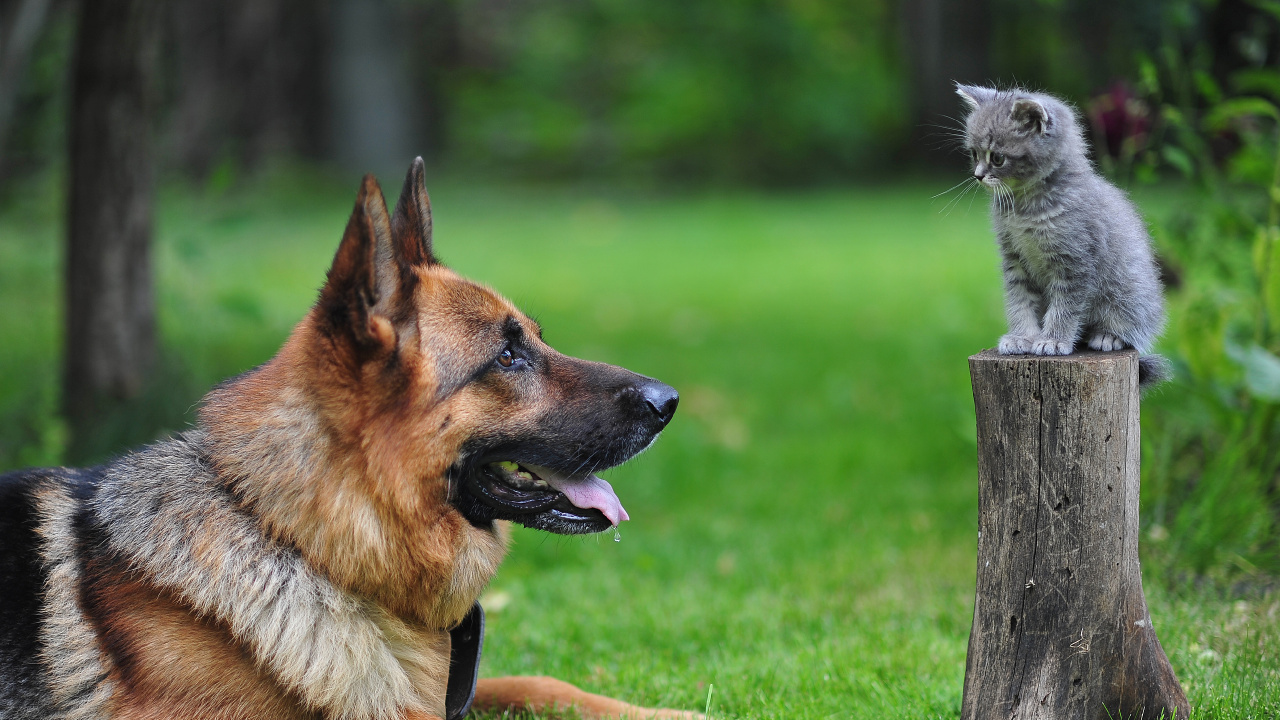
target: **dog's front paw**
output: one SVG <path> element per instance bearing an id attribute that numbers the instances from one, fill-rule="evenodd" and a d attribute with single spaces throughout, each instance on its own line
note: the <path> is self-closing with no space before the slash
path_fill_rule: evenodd
<path id="1" fill-rule="evenodd" d="M 1073 343 L 1068 341 L 1055 340 L 1050 338 L 1042 338 L 1033 343 L 1031 349 L 1031 353 L 1037 355 L 1067 355 L 1072 353 L 1073 349 Z"/>
<path id="2" fill-rule="evenodd" d="M 1032 351 L 1033 340 L 1027 337 L 1013 334 L 1007 334 L 1000 338 L 998 345 L 998 353 L 1003 355 L 1018 354 L 1026 354 Z"/>
<path id="3" fill-rule="evenodd" d="M 1104 332 L 1100 332 L 1091 337 L 1088 344 L 1091 349 L 1102 351 L 1122 350 L 1126 347 L 1126 343 L 1118 337 L 1110 333 Z"/>

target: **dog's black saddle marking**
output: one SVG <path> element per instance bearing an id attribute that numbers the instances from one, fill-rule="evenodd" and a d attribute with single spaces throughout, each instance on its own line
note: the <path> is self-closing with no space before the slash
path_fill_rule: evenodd
<path id="1" fill-rule="evenodd" d="M 460 624 L 451 630 L 451 650 L 450 667 L 446 692 L 446 720 L 460 720 L 469 712 L 475 696 L 484 634 L 484 610 L 477 601 Z"/>

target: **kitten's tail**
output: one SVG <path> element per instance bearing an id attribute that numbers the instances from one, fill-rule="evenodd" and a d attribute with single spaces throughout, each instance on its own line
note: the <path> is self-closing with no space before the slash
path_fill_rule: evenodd
<path id="1" fill-rule="evenodd" d="M 1139 389 L 1144 391 L 1158 384 L 1171 379 L 1172 375 L 1171 363 L 1164 357 L 1157 354 L 1140 355 L 1138 362 Z"/>

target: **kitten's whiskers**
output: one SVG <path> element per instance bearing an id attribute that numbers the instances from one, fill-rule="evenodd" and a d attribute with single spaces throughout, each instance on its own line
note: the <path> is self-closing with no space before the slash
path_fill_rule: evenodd
<path id="1" fill-rule="evenodd" d="M 973 197 L 976 197 L 978 190 L 981 186 L 981 183 L 975 179 L 970 183 L 943 209 L 948 216 L 952 210 L 967 196 L 971 197 L 970 205 L 971 207 Z"/>
<path id="2" fill-rule="evenodd" d="M 941 196 L 951 192 L 956 189 L 969 182 L 970 182 L 976 179 L 972 177 L 970 177 L 965 179 L 948 189 L 932 196 L 931 199 L 935 199 Z"/>
<path id="3" fill-rule="evenodd" d="M 944 195 L 953 191 L 957 188 L 964 186 L 962 190 L 953 197 L 939 212 L 941 214 L 949 214 L 950 210 L 967 194 L 976 188 L 978 184 L 976 178 L 970 177 L 944 192 L 934 196 L 934 198 Z"/>
<path id="4" fill-rule="evenodd" d="M 1014 209 L 1014 199 L 1011 191 L 1005 183 L 1001 182 L 997 182 L 991 185 L 993 192 L 993 202 L 995 211 L 999 214 L 1008 215 L 1013 213 Z"/>

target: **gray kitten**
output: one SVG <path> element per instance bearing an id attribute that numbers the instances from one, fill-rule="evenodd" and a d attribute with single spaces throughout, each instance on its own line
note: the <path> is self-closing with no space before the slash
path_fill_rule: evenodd
<path id="1" fill-rule="evenodd" d="M 1162 289 L 1146 225 L 1124 193 L 1098 175 L 1088 157 L 1088 148 L 1074 109 L 1053 96 L 1016 89 L 1003 90 L 957 85 L 957 91 L 970 110 L 965 124 L 965 143 L 974 164 L 974 178 L 993 194 L 992 217 L 1002 258 L 1008 332 L 997 344 L 1000 354 L 1069 355 L 1081 339 L 1095 350 L 1110 351 L 1132 346 L 1144 354 L 1139 361 L 1140 384 L 1145 386 L 1168 378 L 1167 364 L 1161 356 L 1147 355 L 1164 325 Z"/>

